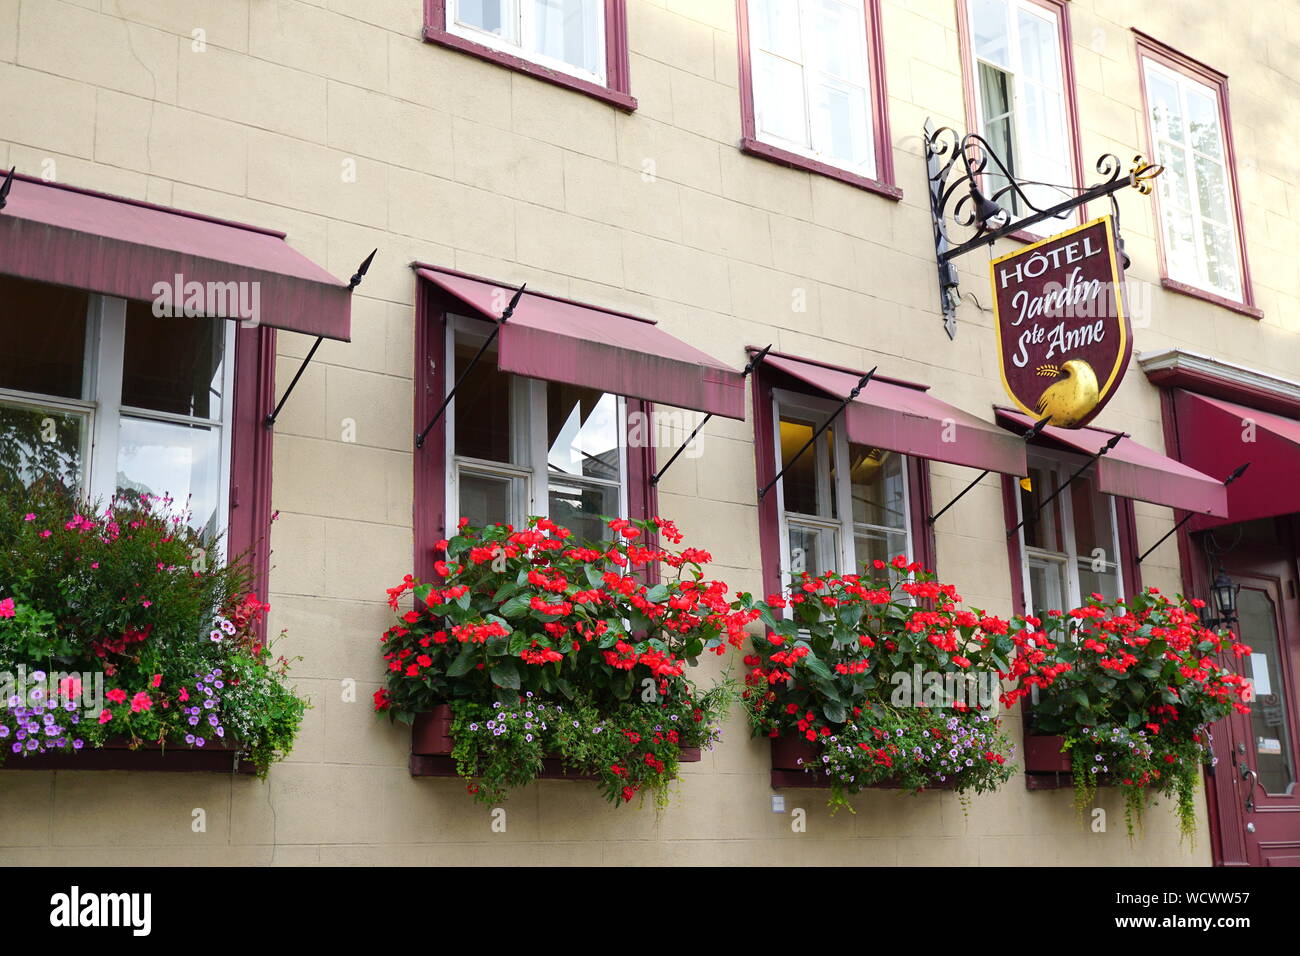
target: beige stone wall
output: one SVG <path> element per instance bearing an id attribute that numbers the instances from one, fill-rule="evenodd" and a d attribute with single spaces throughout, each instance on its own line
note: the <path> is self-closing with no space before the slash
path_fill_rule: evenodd
<path id="1" fill-rule="evenodd" d="M 1150 814 L 1146 836 L 1130 843 L 1111 795 L 1109 833 L 1092 835 L 1074 817 L 1068 792 L 1028 793 L 1019 779 L 963 809 L 953 794 L 869 793 L 832 819 L 815 791 L 788 792 L 787 805 L 809 811 L 804 835 L 770 810 L 767 750 L 734 718 L 719 749 L 691 767 L 667 813 L 608 808 L 587 785 L 547 781 L 511 798 L 504 835 L 456 781 L 412 780 L 406 772 L 407 736 L 373 717 L 366 702 L 382 677 L 375 641 L 388 619 L 382 592 L 411 568 L 412 389 L 415 281 L 408 265 L 415 258 L 657 318 L 666 330 L 739 367 L 750 343 L 932 383 L 934 394 L 984 417 L 1001 394 L 990 314 L 964 299 L 955 343 L 947 339 L 938 316 L 920 129 L 925 118 L 965 126 L 953 0 L 883 0 L 889 109 L 901 203 L 741 154 L 733 0 L 628 0 L 634 114 L 420 41 L 421 0 L 0 0 L 0 163 L 36 173 L 51 161 L 61 181 L 287 230 L 292 245 L 344 278 L 372 246 L 381 253 L 355 300 L 353 343 L 324 345 L 275 429 L 273 621 L 313 703 L 298 747 L 265 781 L 184 774 L 0 772 L 0 862 L 335 863 L 1209 863 L 1208 837 L 1180 848 L 1169 807 Z M 1136 331 L 1137 352 L 1176 344 L 1290 378 L 1300 377 L 1297 244 L 1300 189 L 1295 137 L 1300 11 L 1290 0 L 1134 4 L 1120 0 L 1072 0 L 1071 11 L 1085 167 L 1107 150 L 1126 160 L 1145 147 L 1132 26 L 1228 72 L 1247 238 L 1262 321 L 1157 290 L 1151 324 Z M 714 421 L 702 460 L 681 459 L 663 483 L 660 508 L 717 557 L 717 573 L 738 588 L 760 590 L 751 423 Z M 990 478 L 938 524 L 939 569 L 973 604 L 1008 613 L 1010 594 L 999 484 Z M 1134 366 L 1102 422 L 1162 448 L 1158 394 Z M 1152 202 L 1131 192 L 1120 196 L 1133 278 L 1158 282 Z M 1177 549 L 1169 542 L 1144 565 L 1145 583 L 1177 589 Z M 1138 503 L 1140 541 L 1149 544 L 1172 525 L 1169 510 Z M 962 287 L 988 306 L 987 267 L 978 253 L 962 262 Z M 972 475 L 961 468 L 933 466 L 934 500 L 946 502 Z M 282 333 L 279 378 L 282 389 L 311 342 Z M 359 703 L 341 703 L 340 680 L 359 681 Z M 193 808 L 207 810 L 207 833 L 190 832 Z M 343 418 L 356 420 L 357 442 L 342 442 Z M 193 29 L 206 30 L 207 51 L 192 51 Z M 791 311 L 793 290 L 806 293 L 807 312 Z M 356 162 L 356 182 L 342 181 L 344 162 Z"/>

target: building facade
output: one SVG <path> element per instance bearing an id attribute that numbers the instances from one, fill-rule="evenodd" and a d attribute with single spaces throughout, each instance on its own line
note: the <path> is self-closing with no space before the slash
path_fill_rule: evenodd
<path id="1" fill-rule="evenodd" d="M 1134 5 L 1112 0 L 520 0 L 0 0 L 0 165 L 19 171 L 0 221 L 0 320 L 13 360 L 0 359 L 0 409 L 54 409 L 90 430 L 78 480 L 109 495 L 123 481 L 192 493 L 207 521 L 258 556 L 282 649 L 313 705 L 293 752 L 262 781 L 239 775 L 91 770 L 0 770 L 0 858 L 13 863 L 410 864 L 1262 864 L 1300 861 L 1296 699 L 1300 692 L 1295 456 L 1300 455 L 1300 162 L 1288 145 L 1300 63 L 1300 11 L 1287 1 Z M 541 512 L 577 528 L 601 514 L 670 516 L 734 589 L 767 594 L 794 569 L 825 570 L 902 552 L 924 561 L 974 605 L 1002 615 L 1152 587 L 1206 597 L 1220 569 L 1240 585 L 1241 627 L 1262 706 L 1223 729 L 1194 847 L 1180 841 L 1172 815 L 1156 810 L 1139 839 L 1126 836 L 1118 795 L 1099 795 L 1114 821 L 1101 833 L 1076 817 L 1069 789 L 1032 789 L 1022 777 L 966 806 L 952 793 L 866 792 L 833 817 L 818 790 L 784 789 L 785 813 L 774 813 L 770 753 L 736 712 L 664 812 L 610 807 L 582 783 L 544 780 L 508 800 L 504 833 L 458 781 L 412 777 L 409 732 L 375 718 L 368 701 L 384 680 L 377 639 L 391 620 L 384 589 L 433 567 L 432 543 L 460 518 L 515 521 Z M 1003 389 L 988 260 L 1111 211 L 1106 199 L 957 259 L 953 336 L 945 326 L 926 162 L 926 124 L 980 133 L 1011 168 L 985 172 L 987 194 L 1012 176 L 1032 184 L 1002 204 L 1016 218 L 1098 181 L 1097 157 L 1142 155 L 1165 166 L 1154 193 L 1117 192 L 1133 335 L 1122 381 L 1092 425 L 1138 446 L 1125 467 L 1068 480 L 1090 449 L 1047 439 L 1029 446 L 1030 492 L 1001 455 L 1015 414 Z M 131 329 L 163 262 L 262 280 L 259 323 L 195 319 L 194 334 L 132 344 Z M 894 440 L 831 428 L 816 457 L 790 457 L 835 409 L 841 386 L 876 367 Z M 147 400 L 151 362 L 221 372 L 225 402 L 176 409 Z M 68 357 L 39 335 L 81 313 L 75 359 L 99 369 L 93 394 L 68 385 Z M 1153 549 L 1206 489 L 1249 460 L 1219 514 L 1199 514 Z M 470 361 L 516 288 L 527 282 L 527 309 L 478 364 Z M 925 428 L 952 423 L 976 436 L 953 452 L 924 437 Z M 1007 534 L 1059 486 L 1054 519 Z M 664 413 L 650 443 L 627 438 L 637 412 Z M 465 370 L 464 390 L 418 447 L 415 439 Z M 705 413 L 715 413 L 686 453 L 650 482 Z M 183 468 L 129 449 L 185 449 Z M 342 287 L 372 248 L 379 252 L 351 296 Z M 992 469 L 952 509 L 929 521 L 986 468 Z M 741 379 L 755 348 L 772 358 Z M 787 464 L 776 494 L 756 495 Z M 272 427 L 263 421 L 296 380 Z M 33 254 L 32 235 L 57 237 Z"/>

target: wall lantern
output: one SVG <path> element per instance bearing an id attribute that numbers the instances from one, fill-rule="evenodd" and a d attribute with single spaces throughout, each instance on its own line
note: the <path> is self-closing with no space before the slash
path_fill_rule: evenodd
<path id="1" fill-rule="evenodd" d="M 1229 577 L 1221 567 L 1211 585 L 1212 600 L 1220 615 L 1216 618 L 1210 616 L 1207 608 L 1201 608 L 1201 624 L 1208 628 L 1223 626 L 1230 626 L 1237 623 L 1237 596 L 1240 586 Z"/>

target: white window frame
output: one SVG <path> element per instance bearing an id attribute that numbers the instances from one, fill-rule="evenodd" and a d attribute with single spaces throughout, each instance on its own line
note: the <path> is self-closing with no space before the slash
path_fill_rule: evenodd
<path id="1" fill-rule="evenodd" d="M 519 42 L 459 21 L 460 0 L 447 0 L 445 29 L 448 33 L 495 50 L 525 59 L 538 65 L 604 86 L 608 83 L 608 67 L 607 10 L 603 0 L 595 4 L 597 17 L 595 32 L 598 45 L 596 60 L 599 70 L 592 72 L 535 50 L 537 29 L 533 4 L 517 0 L 506 0 L 506 15 L 512 14 L 516 20 Z"/>
<path id="2" fill-rule="evenodd" d="M 1029 462 L 1031 468 L 1039 468 L 1054 473 L 1058 487 L 1065 486 L 1056 500 L 1060 502 L 1061 522 L 1059 532 L 1064 551 L 1059 552 L 1028 546 L 1025 537 L 1025 523 L 1017 531 L 1020 550 L 1023 594 L 1026 614 L 1036 614 L 1049 608 L 1036 609 L 1031 583 L 1030 558 L 1066 565 L 1066 578 L 1065 611 L 1083 604 L 1079 571 L 1080 557 L 1074 524 L 1073 495 L 1077 485 L 1065 483 L 1085 461 L 1085 457 L 1064 453 L 1049 456 L 1031 452 Z M 1117 502 L 1114 496 L 1099 492 L 1109 505 L 1113 539 L 1112 543 L 1114 559 L 1106 564 L 1114 564 L 1118 593 L 1122 598 L 1127 596 Z M 1021 495 L 1017 486 L 1016 500 L 1016 521 L 1024 522 L 1025 517 Z M 1095 467 L 1084 473 L 1095 481 Z"/>
<path id="3" fill-rule="evenodd" d="M 458 455 L 455 448 L 456 398 L 450 401 L 444 414 L 447 440 L 446 498 L 449 527 L 454 527 L 460 518 L 459 487 L 461 471 L 519 479 L 523 481 L 525 513 L 501 518 L 519 529 L 528 517 L 549 517 L 550 476 L 545 415 L 547 381 L 511 374 L 511 440 L 514 456 L 527 464 L 504 463 Z M 480 341 L 489 333 L 487 322 L 469 317 L 448 315 L 444 366 L 452 373 L 446 376 L 448 393 L 454 385 L 456 333 Z M 616 395 L 617 425 L 619 438 L 618 517 L 626 518 L 628 514 L 628 459 L 626 398 Z M 612 480 L 574 476 L 570 479 L 574 484 L 616 487 Z M 486 356 L 479 361 L 495 361 Z"/>
<path id="4" fill-rule="evenodd" d="M 866 83 L 861 86 L 847 79 L 810 67 L 805 63 L 806 53 L 801 42 L 800 61 L 795 61 L 775 51 L 762 49 L 757 42 L 758 31 L 753 28 L 755 12 L 760 2 L 781 2 L 781 0 L 749 0 L 749 43 L 751 99 L 753 105 L 754 135 L 759 141 L 844 171 L 873 180 L 878 178 L 880 159 L 877 153 L 875 102 L 876 91 L 873 86 L 872 48 L 867 36 L 871 26 L 868 0 L 835 0 L 844 6 L 858 8 L 861 29 L 860 36 L 863 53 L 862 68 Z M 811 70 L 843 86 L 863 89 L 866 126 L 864 134 L 869 159 L 860 166 L 852 166 L 837 158 L 817 150 L 814 145 L 810 89 L 806 73 Z M 759 99 L 758 91 L 759 53 L 800 68 L 804 108 L 803 113 L 807 143 L 798 143 L 764 130 L 762 119 L 764 108 Z M 805 6 L 810 0 L 794 0 L 797 4 L 801 39 L 807 34 L 804 28 Z"/>
<path id="5" fill-rule="evenodd" d="M 225 534 L 229 529 L 231 453 L 235 398 L 234 381 L 237 323 L 231 320 L 178 318 L 174 321 L 222 321 L 224 325 L 221 409 L 220 418 L 199 418 L 121 405 L 125 341 L 127 300 L 93 293 L 88 296 L 82 398 L 74 399 L 0 388 L 0 397 L 10 403 L 35 408 L 70 412 L 86 416 L 86 445 L 82 453 L 82 474 L 78 494 L 85 500 L 112 501 L 117 491 L 119 433 L 124 412 L 129 418 L 218 429 L 221 441 L 217 496 L 217 556 L 224 559 L 227 545 Z"/>
<path id="6" fill-rule="evenodd" d="M 1162 148 L 1181 151 L 1184 158 L 1189 191 L 1187 208 L 1179 207 L 1191 220 L 1197 275 L 1176 272 L 1170 249 L 1171 230 L 1166 220 L 1165 198 L 1158 189 L 1156 199 L 1158 208 L 1162 248 L 1167 275 L 1173 279 L 1237 302 L 1245 301 L 1245 273 L 1235 203 L 1236 185 L 1231 167 L 1226 134 L 1227 124 L 1220 89 L 1168 66 L 1144 52 L 1141 56 L 1143 89 L 1147 100 L 1146 123 L 1156 162 Z M 1192 144 L 1188 98 L 1188 87 L 1196 87 L 1214 99 L 1221 160 L 1198 152 Z M 1159 135 L 1150 99 L 1148 77 L 1152 71 L 1177 89 L 1182 125 L 1183 144 Z M 1210 279 L 1204 239 L 1206 222 L 1227 229 L 1238 281 L 1237 290 L 1216 286 Z M 1226 222 L 1216 222 L 1203 215 L 1200 208 L 1199 177 L 1194 160 L 1198 155 L 1223 168 Z"/>
<path id="7" fill-rule="evenodd" d="M 833 490 L 838 518 L 798 515 L 793 524 L 837 531 L 839 538 L 839 560 L 837 570 L 841 573 L 861 573 L 857 563 L 855 533 L 858 529 L 885 531 L 892 534 L 900 533 L 900 529 L 855 522 L 853 516 L 848 436 L 840 418 L 833 428 L 834 441 L 833 448 L 835 472 L 840 478 Z M 779 472 L 783 465 L 780 426 L 782 418 L 808 419 L 817 427 L 836 411 L 836 403 L 775 387 L 773 391 L 773 438 L 775 453 L 774 467 Z M 782 585 L 788 589 L 792 583 L 790 536 L 790 518 L 785 505 L 783 478 L 774 485 L 779 519 L 781 574 Z M 913 554 L 912 497 L 909 457 L 899 454 L 902 466 L 904 527 L 901 532 L 906 538 L 906 554 Z M 824 435 L 818 437 L 818 445 L 803 454 L 814 454 L 819 484 L 830 482 L 830 467 L 822 451 Z"/>
<path id="8" fill-rule="evenodd" d="M 983 137 L 987 121 L 985 116 L 979 66 L 983 63 L 1008 76 L 1011 94 L 1009 107 L 1010 133 L 1013 155 L 1002 159 L 1012 162 L 1017 178 L 1025 176 L 1020 163 L 1020 123 L 1024 110 L 1021 89 L 1024 73 L 1018 14 L 1022 11 L 1050 24 L 1056 37 L 1057 63 L 1060 80 L 1061 127 L 1066 135 L 1065 156 L 1069 180 L 1056 186 L 1078 187 L 1077 172 L 1074 167 L 1074 144 L 1079 132 L 1072 128 L 1067 84 L 1071 81 L 1063 50 L 1063 24 L 1058 13 L 1030 0 L 1005 0 L 1008 8 L 1007 41 L 1008 65 L 1004 66 L 980 57 L 976 49 L 975 0 L 961 0 L 965 5 L 969 36 L 968 40 L 976 129 Z M 1081 210 L 1076 209 L 1058 217 L 1025 228 L 1025 232 L 1035 235 L 1048 236 L 1059 228 L 1082 220 Z M 1074 188 L 1059 189 L 1059 202 L 1074 194 Z M 995 166 L 986 172 L 998 172 Z M 1021 216 L 1030 210 L 1021 210 Z"/>

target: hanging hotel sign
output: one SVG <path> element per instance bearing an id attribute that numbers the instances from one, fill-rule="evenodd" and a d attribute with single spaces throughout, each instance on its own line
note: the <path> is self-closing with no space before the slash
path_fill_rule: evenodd
<path id="1" fill-rule="evenodd" d="M 1037 419 L 1050 415 L 1050 425 L 1079 428 L 1094 418 L 1113 395 L 1125 373 L 1132 350 L 1132 332 L 1122 299 L 1122 276 L 1117 257 L 1114 227 L 1109 215 L 997 258 L 991 264 L 995 320 L 1002 378 L 1006 391 L 1020 409 Z"/>

